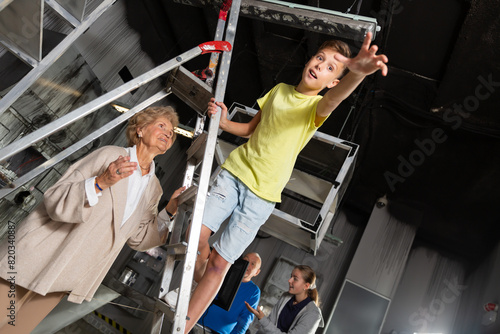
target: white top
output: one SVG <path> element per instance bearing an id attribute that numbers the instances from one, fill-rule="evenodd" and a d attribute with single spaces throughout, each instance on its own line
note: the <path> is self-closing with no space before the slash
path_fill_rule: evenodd
<path id="1" fill-rule="evenodd" d="M 149 181 L 154 174 L 155 168 L 155 164 L 153 160 L 150 165 L 149 173 L 143 176 L 140 168 L 134 171 L 132 175 L 128 177 L 128 183 L 127 200 L 121 226 L 130 218 L 138 203 Z M 99 197 L 103 194 L 96 192 L 94 184 L 96 176 L 85 180 L 85 188 L 89 206 L 97 205 Z M 126 148 L 127 151 L 130 157 L 130 162 L 135 162 L 139 165 L 136 150 L 136 146 Z M 160 224 L 170 222 L 169 217 L 165 209 L 159 212 L 158 217 L 158 223 Z"/>

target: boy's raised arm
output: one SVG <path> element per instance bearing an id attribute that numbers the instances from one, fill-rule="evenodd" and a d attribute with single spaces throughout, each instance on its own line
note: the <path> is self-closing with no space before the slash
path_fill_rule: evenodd
<path id="1" fill-rule="evenodd" d="M 322 117 L 328 116 L 333 110 L 337 108 L 339 104 L 349 96 L 364 79 L 368 75 L 375 73 L 377 70 L 381 70 L 383 76 L 387 76 L 388 70 L 387 63 L 388 59 L 384 54 L 377 55 L 378 47 L 375 45 L 370 46 L 371 42 L 372 33 L 368 32 L 365 38 L 362 46 L 356 57 L 352 58 L 348 58 L 339 54 L 335 54 L 336 60 L 343 63 L 350 71 L 342 78 L 338 84 L 329 90 L 318 104 L 317 111 L 317 116 Z"/>

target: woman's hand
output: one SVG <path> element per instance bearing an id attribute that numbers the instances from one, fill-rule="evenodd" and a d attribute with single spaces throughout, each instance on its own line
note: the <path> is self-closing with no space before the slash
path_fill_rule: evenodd
<path id="1" fill-rule="evenodd" d="M 248 304 L 245 300 L 245 304 L 248 310 L 253 314 L 260 320 L 264 317 L 265 317 L 265 315 L 262 310 L 264 308 L 261 306 L 259 306 L 258 309 L 255 309 L 250 306 L 250 304 Z"/>
<path id="2" fill-rule="evenodd" d="M 119 181 L 133 174 L 133 173 L 137 168 L 137 162 L 130 162 L 130 157 L 126 156 L 124 157 L 120 155 L 118 159 L 110 163 L 105 172 L 102 174 L 96 177 L 96 182 L 102 190 L 110 187 Z M 96 191 L 101 190 L 96 187 Z"/>
<path id="3" fill-rule="evenodd" d="M 184 185 L 183 187 L 179 188 L 176 190 L 175 190 L 170 199 L 165 209 L 166 209 L 167 212 L 173 215 L 174 215 L 177 213 L 178 203 L 178 198 L 180 195 L 186 188 Z"/>

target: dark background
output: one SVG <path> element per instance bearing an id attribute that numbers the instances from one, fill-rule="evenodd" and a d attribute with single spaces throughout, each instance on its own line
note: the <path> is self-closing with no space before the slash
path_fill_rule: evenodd
<path id="1" fill-rule="evenodd" d="M 497 226 L 500 222 L 498 208 L 500 177 L 500 118 L 498 113 L 500 82 L 499 42 L 500 38 L 500 1 L 411 0 L 393 1 L 363 1 L 357 0 L 349 13 L 376 17 L 381 28 L 374 41 L 389 58 L 389 76 L 383 77 L 379 74 L 371 75 L 330 117 L 320 131 L 357 143 L 360 147 L 355 173 L 342 204 L 354 224 L 365 225 L 377 199 L 386 195 L 393 215 L 406 223 L 419 225 L 415 245 L 424 244 L 473 266 L 486 256 L 499 239 Z M 255 100 L 279 82 L 298 83 L 304 65 L 322 41 L 334 37 L 239 16 L 225 101 L 228 106 L 235 102 L 254 107 Z M 127 5 L 129 24 L 141 34 L 141 46 L 158 65 L 203 42 L 213 40 L 220 2 L 206 1 L 204 8 L 167 0 L 128 1 Z M 292 2 L 344 12 L 352 5 L 354 1 L 296 1 Z M 203 69 L 208 65 L 208 57 L 203 56 L 185 65 L 191 71 Z M 183 112 L 184 105 L 180 101 L 177 109 L 181 115 L 181 122 L 188 124 L 193 122 L 191 111 Z M 346 39 L 355 54 L 360 43 Z M 413 215 L 416 209 L 424 215 Z"/>

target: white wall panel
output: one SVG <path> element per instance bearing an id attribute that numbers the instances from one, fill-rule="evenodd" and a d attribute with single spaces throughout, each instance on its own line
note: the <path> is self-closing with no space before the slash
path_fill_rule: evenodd
<path id="1" fill-rule="evenodd" d="M 399 221 L 390 215 L 387 206 L 379 208 L 375 205 L 358 247 L 348 272 L 346 278 L 391 299 L 396 289 L 404 269 L 409 251 L 413 242 L 416 230 L 415 226 Z"/>
<path id="2" fill-rule="evenodd" d="M 453 329 L 453 325 L 457 317 L 458 308 L 464 293 L 470 288 L 464 284 L 464 267 L 460 262 L 445 257 L 437 252 L 424 247 L 417 247 L 412 250 L 408 259 L 407 267 L 391 304 L 382 333 L 389 333 L 392 329 L 398 333 L 440 333 L 447 334 L 456 333 Z M 463 332 L 468 334 L 472 334 L 475 332 Z"/>

